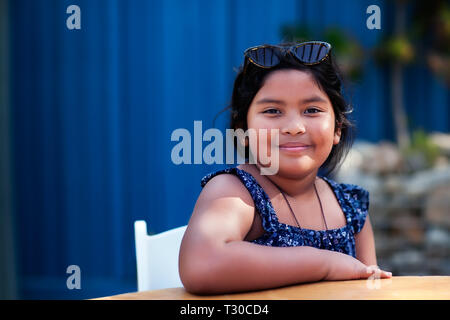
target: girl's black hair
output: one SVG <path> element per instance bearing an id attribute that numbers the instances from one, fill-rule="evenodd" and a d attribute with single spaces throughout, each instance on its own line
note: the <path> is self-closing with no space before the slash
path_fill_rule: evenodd
<path id="1" fill-rule="evenodd" d="M 303 71 L 310 74 L 320 89 L 326 93 L 332 104 L 335 115 L 335 130 L 340 126 L 341 132 L 340 142 L 336 145 L 334 145 L 328 157 L 320 168 L 324 175 L 328 175 L 334 171 L 342 162 L 353 144 L 355 126 L 347 115 L 352 112 L 351 106 L 346 103 L 342 93 L 342 76 L 331 51 L 327 58 L 320 63 L 315 65 L 305 65 L 300 62 L 290 55 L 285 55 L 280 57 L 280 63 L 276 66 L 268 69 L 259 67 L 248 61 L 244 61 L 244 65 L 239 68 L 238 73 L 235 79 L 230 105 L 225 109 L 230 109 L 231 113 L 230 117 L 229 128 L 236 130 L 240 128 L 247 131 L 247 113 L 252 101 L 257 93 L 263 85 L 266 78 L 269 74 L 277 70 L 284 69 L 293 69 Z M 249 149 L 245 146 L 245 158 L 248 159 Z M 294 43 L 283 43 L 279 46 L 290 46 Z M 238 143 L 235 138 L 234 144 L 235 150 Z M 244 74 L 244 67 L 246 62 L 247 64 Z"/>

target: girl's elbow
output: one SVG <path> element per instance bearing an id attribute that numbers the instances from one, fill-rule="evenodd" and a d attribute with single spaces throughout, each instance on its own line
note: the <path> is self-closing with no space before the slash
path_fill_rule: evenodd
<path id="1" fill-rule="evenodd" d="M 210 278 L 210 274 L 211 270 L 206 270 L 209 268 L 205 268 L 196 263 L 180 263 L 179 272 L 180 278 L 183 285 L 186 291 L 190 293 L 199 295 L 206 294 L 210 293 L 212 289 L 211 287 L 211 283 L 208 279 Z"/>
<path id="2" fill-rule="evenodd" d="M 188 250 L 184 248 L 180 251 L 179 262 L 179 273 L 181 281 L 184 287 L 188 292 L 199 295 L 216 293 L 218 289 L 217 287 L 228 264 L 225 252 L 216 246 L 203 246 L 201 247 L 192 247 Z"/>
<path id="3" fill-rule="evenodd" d="M 215 267 L 217 264 L 218 257 L 213 250 L 209 250 L 209 248 L 201 247 L 203 248 L 192 248 L 189 250 L 181 250 L 179 258 L 179 273 L 180 279 L 186 291 L 195 294 L 205 294 L 209 293 L 213 290 L 215 275 Z"/>

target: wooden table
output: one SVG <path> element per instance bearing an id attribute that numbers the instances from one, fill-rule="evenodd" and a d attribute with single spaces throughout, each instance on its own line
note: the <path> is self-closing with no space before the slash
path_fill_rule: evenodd
<path id="1" fill-rule="evenodd" d="M 343 281 L 327 281 L 296 285 L 274 289 L 242 293 L 220 295 L 200 296 L 187 293 L 184 288 L 174 288 L 158 290 L 129 293 L 100 298 L 98 300 L 301 300 L 305 299 L 310 300 L 384 300 L 403 299 L 426 300 L 432 299 L 437 300 L 450 300 L 450 276 L 401 276 L 388 279 L 359 280 Z"/>

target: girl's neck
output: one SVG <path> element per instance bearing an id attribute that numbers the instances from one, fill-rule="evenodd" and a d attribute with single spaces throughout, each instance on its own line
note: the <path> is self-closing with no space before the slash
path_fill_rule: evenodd
<path id="1" fill-rule="evenodd" d="M 265 175 L 264 177 L 274 184 L 280 189 L 288 196 L 294 198 L 302 198 L 315 196 L 314 185 L 317 176 L 318 170 L 306 174 L 301 177 L 290 178 L 279 174 L 273 175 Z M 259 165 L 253 165 L 258 172 L 260 172 Z"/>

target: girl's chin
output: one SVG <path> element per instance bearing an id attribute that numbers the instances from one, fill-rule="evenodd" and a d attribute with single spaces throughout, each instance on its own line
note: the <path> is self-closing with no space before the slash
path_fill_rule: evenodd
<path id="1" fill-rule="evenodd" d="M 270 162 L 269 164 L 264 164 L 258 161 L 258 167 L 272 168 L 277 167 L 279 172 L 283 174 L 298 176 L 301 176 L 310 172 L 314 171 L 318 169 L 314 161 L 311 161 L 311 159 L 295 159 L 297 160 L 289 159 L 279 159 L 281 160 L 277 163 Z"/>
<path id="2" fill-rule="evenodd" d="M 284 159 L 280 158 L 279 166 L 279 170 L 285 172 L 298 173 L 310 171 L 315 170 L 316 168 L 315 162 L 310 159 L 306 158 L 300 159 Z"/>

